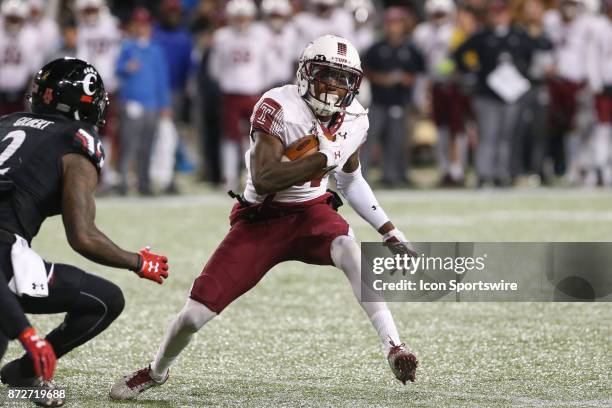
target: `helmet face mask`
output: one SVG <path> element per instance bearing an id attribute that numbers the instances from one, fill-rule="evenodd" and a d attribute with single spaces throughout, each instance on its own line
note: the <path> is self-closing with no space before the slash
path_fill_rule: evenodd
<path id="1" fill-rule="evenodd" d="M 344 38 L 330 35 L 326 35 L 312 42 L 305 50 L 299 62 L 297 76 L 298 90 L 300 94 L 316 115 L 323 116 L 329 116 L 335 113 L 344 111 L 351 104 L 358 93 L 363 75 L 357 50 Z"/>
<path id="2" fill-rule="evenodd" d="M 106 112 L 109 104 L 109 100 L 101 78 L 95 68 L 84 61 L 72 58 L 63 58 L 51 62 L 44 66 L 37 74 L 34 79 L 29 97 L 32 112 L 46 114 L 59 114 L 73 120 L 79 120 L 100 128 L 104 125 Z"/>

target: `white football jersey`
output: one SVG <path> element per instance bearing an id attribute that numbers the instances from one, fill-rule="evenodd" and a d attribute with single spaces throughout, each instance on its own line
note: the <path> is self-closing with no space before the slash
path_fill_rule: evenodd
<path id="1" fill-rule="evenodd" d="M 566 80 L 574 82 L 584 82 L 587 78 L 587 72 L 585 62 L 587 58 L 587 50 L 592 36 L 591 27 L 592 17 L 584 13 L 566 24 L 557 10 L 550 10 L 545 14 L 544 21 L 545 31 L 552 41 L 554 45 L 554 62 L 558 76 Z"/>
<path id="2" fill-rule="evenodd" d="M 10 34 L 6 33 L 2 23 L 0 21 L 0 91 L 9 92 L 21 91 L 27 87 L 32 74 L 36 72 L 40 67 L 42 57 L 41 50 L 37 48 L 37 33 L 28 26 L 23 27 L 17 34 Z"/>
<path id="3" fill-rule="evenodd" d="M 297 85 L 287 85 L 270 90 L 263 95 L 255 107 L 251 120 L 251 134 L 257 129 L 279 138 L 285 147 L 307 135 L 323 133 L 322 125 L 299 94 Z M 346 110 L 353 115 L 342 114 L 339 121 L 327 131 L 335 134 L 341 145 L 343 161 L 338 165 L 337 169 L 341 169 L 350 156 L 357 151 L 366 140 L 369 124 L 367 113 L 358 101 L 354 100 Z M 322 178 L 292 186 L 275 194 L 272 201 L 285 202 L 303 202 L 319 197 L 327 191 L 328 178 L 332 171 Z M 250 149 L 246 153 L 245 158 L 247 173 L 247 180 L 244 195 L 247 201 L 254 202 L 261 202 L 267 197 L 257 195 L 252 182 L 250 170 Z M 250 144 L 252 149 L 254 142 L 251 136 Z"/>
<path id="4" fill-rule="evenodd" d="M 118 81 L 115 72 L 116 64 L 121 48 L 122 33 L 119 28 L 117 20 L 110 14 L 102 13 L 96 25 L 79 24 L 77 28 L 78 32 L 77 53 L 77 58 L 85 60 L 96 68 L 100 74 L 104 83 L 105 87 L 108 92 L 113 92 L 117 89 Z"/>
<path id="5" fill-rule="evenodd" d="M 288 21 L 280 32 L 276 32 L 264 23 L 254 23 L 261 26 L 261 29 L 265 30 L 269 33 L 270 43 L 271 59 L 268 65 L 268 70 L 267 77 L 268 81 L 267 88 L 271 87 L 286 84 L 292 83 L 295 77 L 295 65 L 301 54 L 301 50 L 298 49 L 298 40 L 297 31 L 292 21 Z"/>
<path id="6" fill-rule="evenodd" d="M 449 49 L 454 30 L 454 26 L 451 22 L 447 22 L 438 26 L 430 22 L 424 22 L 417 26 L 413 34 L 413 40 L 415 44 L 424 56 L 426 63 L 426 67 L 429 78 L 434 81 L 444 79 L 439 73 L 438 68 L 443 61 L 449 56 Z"/>
<path id="7" fill-rule="evenodd" d="M 589 82 L 592 89 L 597 92 L 601 91 L 603 86 L 612 86 L 612 22 L 607 16 L 601 16 L 595 20 L 592 29 L 594 36 L 589 53 L 588 64 L 589 78 Z"/>
<path id="8" fill-rule="evenodd" d="M 53 19 L 47 18 L 42 18 L 36 22 L 30 22 L 29 25 L 32 29 L 36 31 L 39 44 L 39 50 L 44 50 L 44 55 L 49 55 L 56 52 L 60 48 L 62 39 L 61 38 L 58 25 Z"/>
<path id="9" fill-rule="evenodd" d="M 222 93 L 244 95 L 257 95 L 264 91 L 269 84 L 268 75 L 271 66 L 274 62 L 270 47 L 270 32 L 260 24 L 251 24 L 243 33 L 229 26 L 218 29 L 214 34 L 209 68 L 211 74 L 219 83 Z"/>

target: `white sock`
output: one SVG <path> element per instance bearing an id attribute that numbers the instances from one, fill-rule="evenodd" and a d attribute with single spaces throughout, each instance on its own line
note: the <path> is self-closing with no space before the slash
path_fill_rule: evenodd
<path id="1" fill-rule="evenodd" d="M 183 308 L 171 323 L 166 332 L 154 361 L 151 364 L 151 377 L 157 381 L 161 381 L 166 377 L 168 369 L 173 363 L 181 352 L 189 343 L 194 334 L 207 322 L 216 316 L 217 314 L 209 309 L 204 305 L 189 298 Z"/>
<path id="2" fill-rule="evenodd" d="M 240 150 L 240 144 L 234 141 L 224 139 L 221 144 L 221 161 L 222 175 L 226 183 L 225 188 L 228 189 L 237 189 L 239 182 L 239 172 Z"/>
<path id="3" fill-rule="evenodd" d="M 397 345 L 400 341 L 398 332 L 391 314 L 386 303 L 382 300 L 377 302 L 361 302 L 361 251 L 355 239 L 349 236 L 340 236 L 333 240 L 331 247 L 331 256 L 335 265 L 344 272 L 350 283 L 354 294 L 376 330 L 382 343 L 386 357 L 391 346 L 390 341 Z"/>

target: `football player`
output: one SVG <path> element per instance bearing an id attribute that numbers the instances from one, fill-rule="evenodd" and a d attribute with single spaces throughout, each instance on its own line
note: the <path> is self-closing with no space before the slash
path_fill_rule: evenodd
<path id="1" fill-rule="evenodd" d="M 604 13 L 594 21 L 593 28 L 594 35 L 590 45 L 588 64 L 589 82 L 591 89 L 594 93 L 597 122 L 590 139 L 593 153 L 592 171 L 596 172 L 595 179 L 605 186 L 612 186 L 612 0 L 604 0 L 603 5 Z"/>
<path id="2" fill-rule="evenodd" d="M 297 31 L 292 20 L 293 10 L 291 3 L 287 0 L 264 0 L 261 4 L 261 9 L 264 20 L 264 26 L 269 30 L 270 36 L 270 48 L 274 56 L 274 63 L 269 65 L 268 82 L 268 88 L 287 84 L 292 81 L 296 63 L 300 55 L 299 54 Z"/>
<path id="3" fill-rule="evenodd" d="M 261 25 L 253 23 L 257 13 L 257 8 L 253 0 L 231 0 L 226 4 L 225 13 L 230 25 L 218 29 L 214 34 L 209 66 L 211 76 L 218 81 L 221 92 L 222 135 L 221 152 L 222 175 L 225 180 L 225 189 L 235 189 L 239 183 L 240 158 L 243 152 L 242 143 L 246 141 L 248 130 L 248 120 L 255 104 L 269 83 L 268 74 L 271 69 L 269 64 L 273 55 L 270 51 L 271 46 L 269 31 Z"/>
<path id="4" fill-rule="evenodd" d="M 231 228 L 194 282 L 187 302 L 170 325 L 152 363 L 118 380 L 110 389 L 112 399 L 132 399 L 145 390 L 164 383 L 168 379 L 170 366 L 201 327 L 224 310 L 233 301 L 256 285 L 271 268 L 284 261 L 297 260 L 310 264 L 333 265 L 345 272 L 356 297 L 360 299 L 361 251 L 349 225 L 333 208 L 333 196 L 327 192 L 328 177 L 333 174 L 339 190 L 358 214 L 374 227 L 395 250 L 413 253 L 407 246 L 405 236 L 391 223 L 360 171 L 359 148 L 367 138 L 368 114 L 355 98 L 363 76 L 359 55 L 354 46 L 342 37 L 326 35 L 313 41 L 304 51 L 298 64 L 297 85 L 288 85 L 270 90 L 261 97 L 251 117 L 250 149 L 247 155 L 247 187 L 230 214 Z M 401 342 L 392 316 L 385 302 L 359 302 L 379 335 L 393 373 L 403 383 L 415 380 L 417 361 Z M 283 154 L 287 148 L 308 134 L 317 135 L 319 150 L 292 161 L 283 160 Z"/>
<path id="5" fill-rule="evenodd" d="M 457 29 L 456 18 L 456 7 L 452 0 L 427 0 L 424 5 L 428 20 L 416 26 L 413 38 L 414 42 L 425 57 L 429 83 L 431 87 L 433 121 L 436 123 L 438 139 L 437 146 L 437 155 L 442 177 L 442 186 L 455 186 L 462 185 L 464 181 L 464 170 L 467 163 L 468 145 L 464 127 L 464 120 L 467 102 L 453 74 L 453 65 L 451 57 L 452 45 Z"/>
<path id="6" fill-rule="evenodd" d="M 42 54 L 38 48 L 37 32 L 27 25 L 28 10 L 27 5 L 20 0 L 6 0 L 0 4 L 0 116 L 24 110 L 24 95 L 32 75 L 43 61 L 39 58 Z"/>
<path id="7" fill-rule="evenodd" d="M 78 59 L 65 58 L 48 63 L 36 74 L 31 91 L 31 113 L 21 112 L 2 117 L 0 125 L 0 359 L 5 349 L 7 339 L 19 339 L 26 352 L 22 357 L 4 365 L 0 371 L 1 381 L 10 386 L 46 386 L 53 376 L 56 360 L 101 333 L 118 317 L 124 306 L 123 292 L 113 283 L 69 265 L 44 261 L 29 246 L 47 217 L 61 214 L 68 242 L 75 251 L 92 261 L 107 266 L 131 270 L 140 276 L 161 284 L 168 275 L 167 258 L 144 249 L 137 253 L 124 251 L 96 228 L 94 192 L 105 157 L 96 131 L 103 123 L 108 100 L 101 77 L 94 67 Z M 46 314 L 66 312 L 65 320 L 44 338 L 38 334 L 23 313 Z"/>
<path id="8" fill-rule="evenodd" d="M 589 44 L 591 38 L 592 20 L 586 11 L 584 0 L 560 0 L 558 10 L 549 10 L 544 17 L 545 32 L 554 44 L 554 71 L 555 77 L 550 82 L 550 111 L 551 134 L 556 137 L 552 140 L 552 153 L 555 164 L 555 171 L 558 175 L 567 172 L 566 176 L 571 183 L 581 182 L 579 172 L 584 163 L 580 159 L 584 152 L 584 146 L 582 142 L 581 131 L 576 120 L 579 104 L 579 94 L 587 80 L 587 65 Z"/>

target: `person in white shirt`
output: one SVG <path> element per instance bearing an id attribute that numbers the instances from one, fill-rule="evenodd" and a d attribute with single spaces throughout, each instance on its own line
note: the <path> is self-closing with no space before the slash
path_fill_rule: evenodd
<path id="1" fill-rule="evenodd" d="M 287 84 L 292 82 L 295 72 L 295 67 L 299 56 L 297 31 L 292 20 L 293 12 L 293 7 L 288 0 L 264 0 L 261 4 L 261 10 L 263 18 L 263 24 L 270 32 L 271 49 L 272 51 L 271 56 L 272 60 L 269 66 L 270 71 L 268 73 L 269 87 L 274 87 Z"/>
<path id="2" fill-rule="evenodd" d="M 39 42 L 39 49 L 44 51 L 46 55 L 53 53 L 59 49 L 61 41 L 59 26 L 55 20 L 46 16 L 45 11 L 45 2 L 42 0 L 28 0 L 29 11 L 28 25 L 36 31 Z"/>
<path id="3" fill-rule="evenodd" d="M 453 73 L 453 65 L 451 57 L 451 45 L 456 28 L 456 7 L 452 0 L 427 0 L 424 5 L 428 20 L 417 26 L 413 34 L 413 41 L 425 57 L 428 86 L 431 90 L 432 106 L 432 116 L 437 128 L 437 155 L 441 176 L 441 185 L 446 186 L 458 186 L 464 183 L 464 173 L 467 162 L 468 144 L 464 126 L 464 120 L 466 109 L 465 97 Z"/>
<path id="4" fill-rule="evenodd" d="M 591 16 L 586 12 L 584 0 L 561 0 L 558 9 L 549 10 L 544 17 L 544 25 L 546 33 L 553 43 L 554 47 L 553 58 L 554 58 L 555 76 L 550 82 L 550 117 L 553 157 L 555 164 L 555 173 L 559 175 L 566 174 L 569 183 L 575 183 L 580 181 L 579 171 L 582 164 L 580 159 L 584 152 L 581 135 L 581 131 L 576 120 L 579 108 L 578 97 L 587 82 L 587 54 L 591 28 Z"/>
<path id="5" fill-rule="evenodd" d="M 119 113 L 118 109 L 119 103 L 117 96 L 118 81 L 115 70 L 120 50 L 123 35 L 120 29 L 118 20 L 111 14 L 104 0 L 76 0 L 75 7 L 77 22 L 77 58 L 87 61 L 95 67 L 102 77 L 110 100 L 106 123 L 101 134 L 107 156 L 107 161 L 112 164 L 112 157 L 118 157 L 119 153 L 115 147 L 119 145 L 118 137 L 119 121 Z M 118 183 L 118 174 L 109 166 L 105 166 L 102 176 L 102 183 L 101 190 L 105 190 Z"/>
<path id="6" fill-rule="evenodd" d="M 589 84 L 594 94 L 594 102 L 596 113 L 596 123 L 591 137 L 592 165 L 589 171 L 594 172 L 594 180 L 605 186 L 612 186 L 612 0 L 604 0 L 603 6 L 604 14 L 598 17 L 593 27 L 594 36 L 590 45 L 588 62 Z"/>
<path id="7" fill-rule="evenodd" d="M 37 47 L 38 43 L 37 33 L 26 24 L 29 12 L 27 5 L 20 0 L 5 0 L 0 6 L 0 116 L 19 111 L 25 110 L 24 97 L 33 73 L 38 69 L 41 61 L 42 51 Z"/>
<path id="8" fill-rule="evenodd" d="M 246 141 L 248 134 L 248 120 L 258 99 L 269 84 L 268 74 L 270 70 L 270 31 L 259 24 L 253 24 L 258 9 L 252 0 L 232 0 L 227 3 L 225 11 L 230 25 L 218 29 L 214 34 L 209 69 L 212 77 L 218 81 L 222 96 L 221 119 L 222 134 L 221 153 L 221 168 L 226 190 L 237 188 L 239 183 L 239 167 L 243 149 L 242 144 Z"/>

